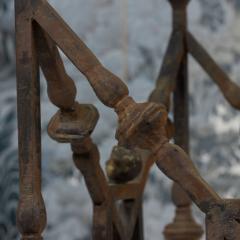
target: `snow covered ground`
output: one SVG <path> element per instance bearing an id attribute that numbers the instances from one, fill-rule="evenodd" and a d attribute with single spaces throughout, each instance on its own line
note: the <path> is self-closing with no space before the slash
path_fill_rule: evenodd
<path id="1" fill-rule="evenodd" d="M 167 0 L 130 0 L 87 0 L 75 0 L 67 1 L 51 0 L 50 2 L 107 67 L 122 78 L 129 86 L 131 95 L 138 101 L 145 101 L 153 88 L 167 43 L 171 27 L 171 10 Z M 199 168 L 201 173 L 216 190 L 225 197 L 239 197 L 240 153 L 239 145 L 240 119 L 239 113 L 231 108 L 221 95 L 218 89 L 191 57 L 190 60 L 190 81 L 191 133 L 192 158 Z M 48 214 L 48 227 L 45 233 L 45 240 L 85 240 L 90 239 L 89 234 L 91 223 L 91 203 L 82 179 L 72 164 L 70 147 L 53 142 L 46 133 L 46 127 L 49 120 L 56 110 L 49 102 L 46 92 L 46 84 L 42 78 L 42 104 L 43 182 L 43 191 Z M 189 28 L 233 79 L 240 84 L 240 34 L 238 30 L 240 25 L 240 1 L 228 0 L 192 0 L 189 9 Z M 15 86 L 14 67 L 10 64 L 3 66 L 3 62 L 0 66 L 0 166 L 0 188 L 5 197 L 0 197 L 0 239 L 14 240 L 14 212 L 16 204 L 16 198 L 9 193 L 17 192 L 17 159 L 16 155 L 17 143 L 15 104 Z M 153 169 L 146 191 L 144 200 L 145 228 L 145 235 L 147 240 L 158 240 L 163 227 L 172 220 L 174 209 L 170 201 L 170 189 L 171 183 L 158 169 Z M 68 73 L 76 82 L 78 89 L 77 101 L 92 103 L 99 109 L 100 119 L 93 136 L 100 149 L 103 167 L 111 151 L 111 146 L 115 145 L 114 134 L 116 123 L 116 117 L 113 111 L 99 102 L 88 83 L 70 62 L 63 56 Z M 4 27 L 13 33 L 13 14 L 10 7 L 8 12 L 0 15 L 0 30 L 4 19 L 8 19 Z M 197 216 L 201 218 L 201 213 L 196 209 Z M 8 200 L 11 196 L 11 205 Z"/>

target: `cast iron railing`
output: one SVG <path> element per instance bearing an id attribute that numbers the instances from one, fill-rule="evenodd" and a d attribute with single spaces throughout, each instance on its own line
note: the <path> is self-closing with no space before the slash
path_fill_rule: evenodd
<path id="1" fill-rule="evenodd" d="M 72 148 L 75 165 L 83 175 L 94 206 L 93 223 L 93 240 L 107 240 L 116 239 L 126 240 L 143 239 L 142 214 L 142 198 L 146 181 L 151 167 L 156 163 L 157 167 L 170 178 L 174 181 L 173 198 L 177 208 L 176 217 L 173 223 L 167 226 L 164 232 L 166 239 L 172 240 L 176 239 L 189 240 L 199 239 L 202 234 L 202 228 L 196 224 L 191 215 L 190 205 L 192 200 L 206 216 L 207 240 L 237 240 L 240 233 L 240 200 L 226 200 L 221 198 L 202 178 L 187 154 L 189 149 L 188 100 L 187 53 L 190 52 L 218 85 L 223 94 L 233 107 L 240 109 L 240 88 L 229 79 L 187 29 L 187 16 L 186 11 L 189 0 L 169 0 L 173 9 L 173 29 L 169 44 L 155 89 L 146 103 L 137 103 L 129 96 L 127 86 L 117 77 L 105 68 L 83 42 L 69 27 L 49 4 L 44 0 L 15 0 L 16 14 L 17 85 L 18 99 L 19 152 L 20 172 L 20 197 L 17 216 L 18 227 L 23 240 L 40 240 L 46 224 L 46 213 L 41 191 L 41 143 L 40 110 L 39 67 L 41 67 L 47 81 L 49 100 L 60 109 L 52 119 L 48 127 L 48 134 L 58 142 L 69 143 Z M 87 104 L 81 104 L 76 101 L 76 88 L 72 79 L 67 75 L 57 47 L 59 47 L 72 62 L 86 77 L 99 99 L 107 106 L 114 109 L 119 118 L 116 136 L 118 143 L 114 148 L 106 167 L 108 179 L 100 166 L 98 148 L 92 141 L 90 136 L 94 129 L 99 117 L 97 109 L 93 105 Z M 174 124 L 167 118 L 170 107 L 170 96 L 174 92 Z M 173 136 L 177 145 L 168 142 Z"/>

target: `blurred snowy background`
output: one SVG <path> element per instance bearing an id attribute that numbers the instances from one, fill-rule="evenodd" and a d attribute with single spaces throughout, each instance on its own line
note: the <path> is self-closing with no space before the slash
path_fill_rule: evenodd
<path id="1" fill-rule="evenodd" d="M 107 67 L 125 80 L 130 89 L 131 94 L 139 101 L 146 100 L 154 85 L 166 47 L 171 29 L 171 10 L 167 0 L 75 0 L 67 1 L 51 0 L 50 2 Z M 225 197 L 239 197 L 240 183 L 240 151 L 239 147 L 240 119 L 239 113 L 231 108 L 221 95 L 218 89 L 196 63 L 190 58 L 190 73 L 191 136 L 192 157 L 203 175 L 216 190 Z M 47 136 L 46 127 L 49 120 L 56 110 L 49 102 L 46 93 L 45 79 L 41 79 L 42 95 L 43 191 L 48 214 L 48 225 L 45 235 L 45 240 L 90 240 L 91 212 L 91 203 L 81 176 L 73 167 L 69 146 L 61 145 L 54 142 Z M 14 8 L 12 0 L 0 0 L 0 153 L 0 240 L 12 240 L 16 239 L 15 218 L 15 211 L 18 194 L 18 174 L 17 151 L 15 75 L 14 56 Z M 191 30 L 231 77 L 240 84 L 240 0 L 193 0 L 189 6 L 189 26 Z M 159 170 L 153 169 L 149 180 L 144 199 L 145 235 L 147 240 L 159 240 L 164 225 L 172 220 L 174 209 L 170 201 L 170 189 L 171 183 Z M 63 55 L 68 73 L 76 82 L 78 89 L 78 101 L 95 104 L 99 110 L 101 117 L 93 138 L 100 148 L 103 166 L 109 155 L 114 142 L 114 131 L 116 124 L 116 117 L 114 113 L 99 102 L 85 79 Z M 195 209 L 196 216 L 201 220 L 201 213 Z"/>

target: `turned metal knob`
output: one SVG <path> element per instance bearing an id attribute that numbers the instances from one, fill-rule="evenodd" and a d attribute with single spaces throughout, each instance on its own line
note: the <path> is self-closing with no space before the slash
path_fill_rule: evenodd
<path id="1" fill-rule="evenodd" d="M 142 167 L 142 162 L 141 157 L 139 153 L 133 150 L 128 149 L 120 146 L 115 146 L 112 151 L 112 153 L 109 161 L 107 162 L 106 167 L 106 171 L 108 176 L 111 181 L 118 183 L 122 183 L 130 181 L 137 177 L 141 171 Z"/>

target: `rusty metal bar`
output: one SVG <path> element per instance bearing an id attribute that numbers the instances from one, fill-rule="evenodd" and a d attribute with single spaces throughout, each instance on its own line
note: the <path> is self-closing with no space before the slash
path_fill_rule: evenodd
<path id="1" fill-rule="evenodd" d="M 142 203 L 139 205 L 141 205 L 139 211 L 137 220 L 134 231 L 133 236 L 131 240 L 144 240 L 144 227 L 143 223 L 144 225 L 143 214 L 143 210 Z"/>
<path id="2" fill-rule="evenodd" d="M 86 139 L 82 144 L 82 142 L 78 143 L 73 142 L 72 145 L 73 153 L 74 151 L 73 157 L 76 167 L 80 170 L 83 175 L 85 179 L 86 183 L 88 189 L 93 202 L 96 206 L 102 204 L 107 201 L 109 193 L 107 181 L 106 180 L 103 172 L 99 164 L 99 157 L 100 159 L 99 153 L 97 148 L 92 142 L 90 139 Z M 85 146 L 90 149 L 84 149 L 83 145 L 85 145 Z"/>
<path id="3" fill-rule="evenodd" d="M 222 69 L 217 65 L 213 59 L 207 52 L 198 42 L 191 33 L 187 33 L 187 39 L 188 43 L 187 43 L 189 51 L 192 55 L 202 67 L 214 81 L 216 83 L 226 99 L 232 106 L 233 107 L 240 110 L 240 87 L 232 81 Z"/>
<path id="4" fill-rule="evenodd" d="M 86 76 L 94 90 L 96 94 L 102 102 L 106 105 L 110 107 L 114 107 L 119 101 L 122 97 L 128 94 L 127 88 L 120 79 L 103 67 L 97 58 L 75 33 L 71 30 L 68 26 L 56 12 L 48 3 L 44 1 L 44 2 L 39 5 L 35 13 L 34 18 L 39 24 L 49 35 L 53 39 L 66 55 L 80 71 Z M 108 91 L 108 95 L 101 94 L 105 91 Z M 108 79 L 111 84 L 106 84 L 108 81 L 103 80 Z M 120 90 L 117 92 L 114 90 L 116 89 Z"/>
<path id="5" fill-rule="evenodd" d="M 175 129 L 174 138 L 174 142 L 181 147 L 189 154 L 189 112 L 188 101 L 189 103 L 188 94 L 188 63 L 186 50 L 181 63 L 181 66 L 178 72 L 178 77 L 174 94 L 174 131 Z M 178 235 L 179 239 L 186 240 L 190 235 L 192 239 L 200 239 L 203 233 L 201 227 L 194 221 L 193 217 L 186 217 L 191 214 L 191 200 L 178 184 L 177 182 L 174 182 L 172 192 L 172 197 L 173 201 L 176 206 L 176 214 L 173 223 L 168 225 L 165 229 L 164 233 L 166 240 L 174 240 L 175 236 Z"/>
<path id="6" fill-rule="evenodd" d="M 137 198 L 139 193 L 139 183 L 135 183 L 130 182 L 128 183 L 119 184 L 111 183 L 110 184 L 109 186 L 113 196 L 114 196 L 115 200 L 128 199 L 130 198 L 131 199 Z"/>
<path id="7" fill-rule="evenodd" d="M 35 11 L 34 18 L 43 29 L 54 41 L 61 49 L 65 54 L 84 75 L 90 70 L 100 64 L 98 60 L 88 47 L 83 42 L 72 30 L 64 21 L 58 14 L 53 7 L 49 5 L 47 1 L 40 1 Z"/>
<path id="8" fill-rule="evenodd" d="M 170 107 L 170 99 L 171 95 L 175 88 L 176 84 L 177 76 L 181 63 L 184 53 L 183 38 L 184 34 L 180 31 L 173 31 L 171 35 L 168 47 L 164 57 L 163 63 L 156 83 L 156 87 L 151 94 L 149 98 L 149 101 L 160 103 L 164 104 L 167 108 L 168 110 Z"/>
<path id="9" fill-rule="evenodd" d="M 52 103 L 62 110 L 68 110 L 72 109 L 75 103 L 76 93 L 76 88 L 74 83 L 72 79 L 67 74 L 62 60 L 59 52 L 55 44 L 49 36 L 41 29 L 37 23 L 34 23 L 34 30 L 37 48 L 37 53 L 39 61 L 40 66 L 42 70 L 47 81 L 48 95 Z"/>
<path id="10" fill-rule="evenodd" d="M 72 142 L 73 158 L 76 166 L 82 173 L 85 179 L 86 184 L 90 195 L 94 204 L 93 230 L 93 239 L 112 239 L 113 231 L 113 221 L 115 225 L 117 230 L 117 231 L 121 233 L 121 238 L 124 239 L 125 237 L 122 224 L 117 214 L 112 214 L 118 210 L 116 210 L 112 200 L 112 196 L 109 190 L 107 181 L 101 168 L 99 162 L 99 153 L 97 148 L 92 142 L 90 138 L 86 138 L 86 140 L 79 142 Z"/>
<path id="11" fill-rule="evenodd" d="M 172 72 L 170 76 L 169 82 L 174 82 L 174 86 L 172 83 L 171 93 L 174 92 L 174 132 L 173 134 L 175 143 L 181 147 L 189 154 L 189 118 L 188 101 L 189 103 L 188 94 L 188 67 L 186 34 L 187 28 L 187 7 L 190 0 L 179 1 L 169 0 L 173 10 L 173 33 L 178 36 L 179 36 L 178 43 L 174 42 L 171 44 L 174 46 L 178 45 L 182 51 L 179 53 L 179 58 L 176 58 L 176 53 L 167 52 L 168 59 L 173 58 L 176 62 L 172 61 L 174 65 L 170 71 Z M 191 201 L 188 196 L 175 181 L 172 188 L 172 197 L 173 201 L 176 206 L 176 212 L 173 223 L 167 225 L 164 231 L 164 233 L 166 240 L 175 240 L 176 237 L 181 240 L 192 239 L 196 240 L 200 238 L 203 232 L 200 226 L 196 224 L 196 223 L 191 215 Z M 169 95 L 168 99 L 170 99 Z M 169 109 L 168 104 L 167 107 Z"/>
<path id="12" fill-rule="evenodd" d="M 40 99 L 39 76 L 38 62 L 37 62 L 35 42 L 33 36 L 33 30 L 31 17 L 32 15 L 32 10 L 31 5 L 34 1 L 27 1 L 15 1 L 16 17 L 16 59 L 17 81 L 18 124 L 19 140 L 19 154 L 20 176 L 20 193 L 17 217 L 17 224 L 23 240 L 41 240 L 43 236 L 41 236 L 46 224 L 46 216 L 44 203 L 41 192 L 41 134 L 40 111 Z"/>
<path id="13" fill-rule="evenodd" d="M 169 0 L 173 8 L 173 31 L 157 86 L 151 97 L 150 102 L 136 103 L 129 95 L 128 87 L 119 78 L 102 66 L 96 57 L 84 43 L 69 27 L 49 4 L 42 0 L 16 0 L 17 76 L 19 143 L 20 181 L 20 198 L 18 212 L 18 226 L 22 236 L 22 240 L 42 240 L 42 235 L 46 222 L 46 216 L 44 204 L 41 193 L 41 150 L 39 74 L 39 63 L 47 80 L 49 98 L 59 109 L 50 122 L 48 128 L 49 135 L 56 141 L 71 144 L 75 165 L 82 172 L 94 206 L 93 227 L 93 240 L 143 240 L 142 213 L 142 197 L 150 169 L 155 161 L 160 170 L 175 182 L 173 189 L 173 200 L 177 207 L 176 220 L 166 228 L 165 233 L 166 239 L 171 240 L 179 239 L 192 240 L 199 239 L 202 233 L 201 229 L 194 221 L 191 215 L 189 198 L 206 214 L 207 240 L 237 240 L 240 233 L 240 207 L 239 200 L 224 200 L 213 190 L 201 176 L 186 152 L 189 150 L 188 99 L 187 50 L 191 52 L 218 84 L 226 97 L 233 105 L 238 107 L 239 100 L 236 96 L 239 90 L 218 67 L 206 52 L 192 37 L 187 31 L 187 6 L 190 0 Z M 58 46 L 87 78 L 96 94 L 103 103 L 116 111 L 119 119 L 116 134 L 118 145 L 114 147 L 110 158 L 107 164 L 107 179 L 100 166 L 97 146 L 92 142 L 90 136 L 96 126 L 99 116 L 98 112 L 93 105 L 79 103 L 75 101 L 76 93 L 75 85 L 66 72 L 58 50 Z M 168 123 L 169 98 L 174 89 L 175 141 L 178 145 L 169 144 Z M 205 65 L 204 59 L 209 63 L 212 69 Z"/>

